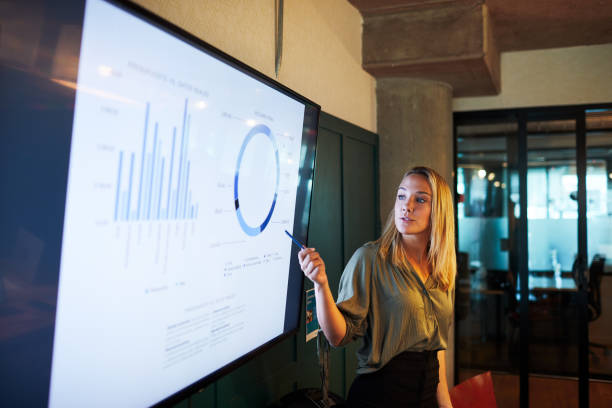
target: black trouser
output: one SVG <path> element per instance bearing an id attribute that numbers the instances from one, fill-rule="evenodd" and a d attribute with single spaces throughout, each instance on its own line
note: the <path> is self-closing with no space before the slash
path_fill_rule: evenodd
<path id="1" fill-rule="evenodd" d="M 398 407 L 415 408 L 437 408 L 436 392 L 439 379 L 439 364 L 436 351 L 425 351 L 423 352 L 404 352 L 391 359 L 384 367 L 373 373 L 358 375 L 351 386 L 347 400 L 349 408 L 394 408 Z"/>

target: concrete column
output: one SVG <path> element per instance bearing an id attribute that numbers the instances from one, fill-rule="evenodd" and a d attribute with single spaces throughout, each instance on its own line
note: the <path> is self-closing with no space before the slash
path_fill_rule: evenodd
<path id="1" fill-rule="evenodd" d="M 435 169 L 448 181 L 454 193 L 453 178 L 453 153 L 452 101 L 453 93 L 451 86 L 446 83 L 428 80 L 404 78 L 378 78 L 377 83 L 377 119 L 379 138 L 380 206 L 382 226 L 386 222 L 388 214 L 393 208 L 397 188 L 405 172 L 414 166 L 423 165 Z M 454 356 L 454 330 L 451 329 L 447 354 L 447 376 L 449 387 L 453 386 Z"/>
<path id="2" fill-rule="evenodd" d="M 377 119 L 379 138 L 380 204 L 382 226 L 393 206 L 396 190 L 405 172 L 414 166 L 423 165 L 434 168 L 452 185 L 453 155 L 452 101 L 453 94 L 452 89 L 447 83 L 428 80 L 405 78 L 378 78 L 377 83 Z"/>

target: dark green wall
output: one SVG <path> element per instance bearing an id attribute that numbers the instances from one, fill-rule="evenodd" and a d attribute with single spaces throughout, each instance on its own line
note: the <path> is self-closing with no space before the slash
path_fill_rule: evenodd
<path id="1" fill-rule="evenodd" d="M 355 250 L 365 242 L 376 238 L 380 229 L 378 222 L 378 136 L 330 115 L 322 113 L 319 126 L 309 232 L 308 246 L 317 248 L 325 262 L 331 288 L 335 298 L 343 267 Z M 179 403 L 175 407 L 254 408 L 276 404 L 282 396 L 300 388 L 319 388 L 320 382 L 315 340 L 305 343 L 305 325 L 303 315 L 298 334 L 283 341 L 212 384 L 202 391 Z M 355 375 L 356 363 L 355 352 L 359 344 L 353 343 L 344 348 L 332 349 L 330 356 L 330 391 L 345 396 Z M 311 282 L 307 281 L 304 288 L 312 288 Z"/>

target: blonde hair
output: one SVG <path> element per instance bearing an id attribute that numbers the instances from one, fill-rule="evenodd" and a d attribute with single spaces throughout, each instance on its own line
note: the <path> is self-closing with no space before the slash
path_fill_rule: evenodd
<path id="1" fill-rule="evenodd" d="M 432 273 L 431 277 L 435 286 L 447 291 L 453 288 L 456 273 L 455 228 L 453 198 L 449 185 L 436 171 L 427 167 L 414 167 L 404 175 L 403 179 L 410 175 L 416 174 L 424 176 L 427 180 L 432 190 L 432 206 L 430 218 L 430 235 L 427 250 L 427 259 L 432 268 Z M 378 256 L 391 262 L 394 266 L 405 269 L 410 269 L 410 264 L 405 254 L 402 243 L 402 237 L 395 225 L 394 209 L 392 209 L 381 236 L 376 242 L 379 246 Z"/>

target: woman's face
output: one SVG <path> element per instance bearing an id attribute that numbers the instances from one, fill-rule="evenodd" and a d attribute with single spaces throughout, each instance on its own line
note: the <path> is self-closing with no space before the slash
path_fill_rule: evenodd
<path id="1" fill-rule="evenodd" d="M 398 231 L 403 235 L 412 235 L 425 234 L 429 237 L 430 229 L 430 221 L 432 197 L 432 190 L 425 176 L 418 174 L 411 174 L 403 179 L 398 188 L 395 205 L 395 224 Z"/>

